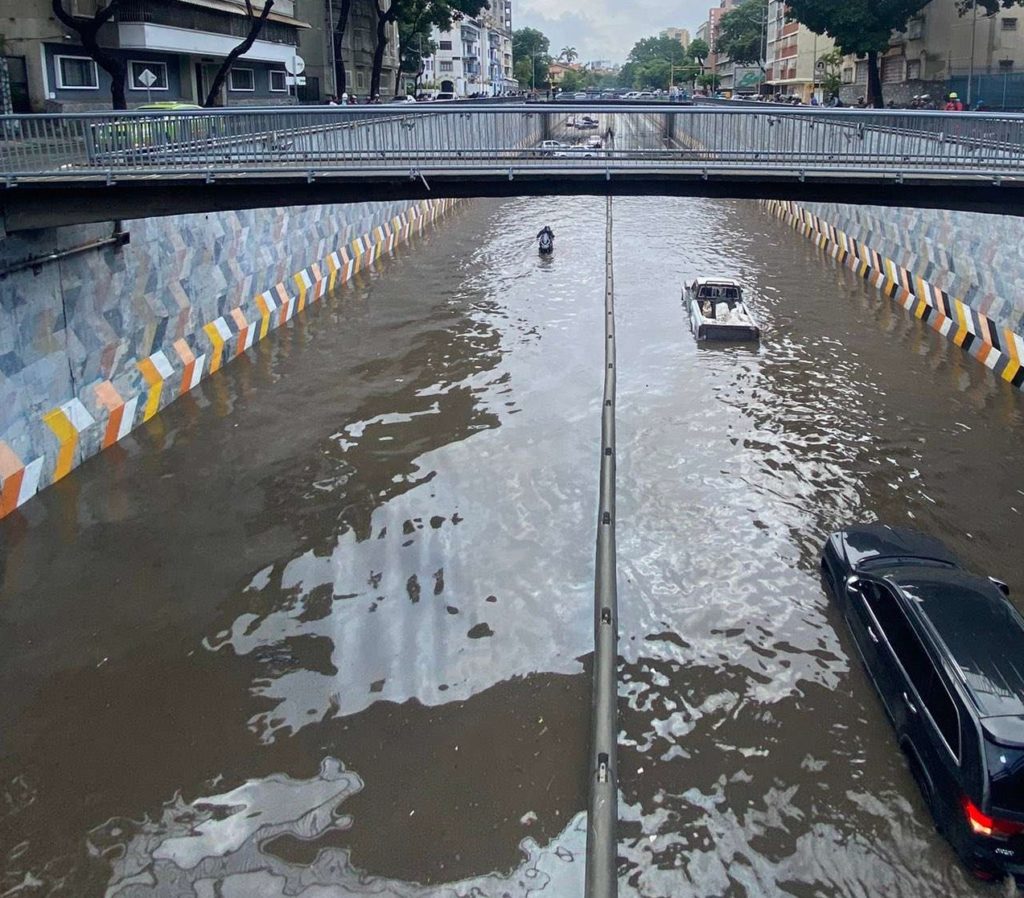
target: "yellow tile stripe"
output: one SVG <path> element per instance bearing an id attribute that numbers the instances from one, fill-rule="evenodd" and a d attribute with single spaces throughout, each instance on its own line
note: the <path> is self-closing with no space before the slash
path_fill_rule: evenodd
<path id="1" fill-rule="evenodd" d="M 314 299 L 346 282 L 367 264 L 392 251 L 400 241 L 422 231 L 427 221 L 434 221 L 456 205 L 457 200 L 427 200 L 411 206 L 385 225 L 378 226 L 303 270 L 312 273 Z M 180 395 L 187 393 L 197 363 L 204 376 L 220 369 L 224 363 L 225 340 L 214 320 L 202 326 L 201 331 L 210 341 L 212 347 L 208 365 L 202 368 L 203 358 L 197 359 L 186 338 L 181 337 L 174 342 L 177 360 L 183 368 Z M 59 447 L 51 482 L 59 481 L 73 469 L 80 436 L 68 415 L 61 407 L 42 414 L 42 420 L 58 439 Z M 147 422 L 160 410 L 165 380 L 151 357 L 135 363 L 148 389 L 142 420 Z M 125 408 L 134 409 L 137 396 L 129 395 L 121 404 L 101 403 L 107 418 L 99 422 L 103 433 L 117 437 L 101 440 L 102 449 L 113 445 L 119 437 L 121 419 L 112 420 L 112 416 L 124 414 Z M 21 474 L 3 470 L 0 474 L 0 486 L 3 490 L 0 505 L 0 518 L 14 510 L 18 502 L 10 499 L 20 484 Z M 276 320 L 262 292 L 252 297 L 261 319 L 256 339 L 261 340 L 284 319 Z M 303 311 L 310 290 L 301 271 L 290 278 L 298 288 L 296 311 Z M 231 319 L 240 330 L 228 339 L 245 340 L 251 324 L 243 325 L 245 316 L 241 309 L 235 309 Z M 284 300 L 287 296 L 286 281 L 269 288 Z M 28 467 L 35 471 L 33 485 L 39 480 L 39 471 L 34 465 L 43 465 L 41 458 Z"/>
<path id="2" fill-rule="evenodd" d="M 53 476 L 53 482 L 57 482 L 69 473 L 73 465 L 75 449 L 78 441 L 78 433 L 68 417 L 62 409 L 58 408 L 43 414 L 43 420 L 56 436 L 60 445 Z"/>

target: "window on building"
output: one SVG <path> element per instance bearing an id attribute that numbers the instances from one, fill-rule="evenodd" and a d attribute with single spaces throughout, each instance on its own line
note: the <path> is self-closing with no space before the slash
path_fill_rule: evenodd
<path id="1" fill-rule="evenodd" d="M 919 40 L 924 38 L 924 29 L 925 21 L 924 17 L 919 17 L 910 20 L 907 27 L 907 37 L 911 40 Z"/>
<path id="2" fill-rule="evenodd" d="M 250 92 L 255 90 L 255 83 L 254 70 L 246 68 L 232 68 L 229 72 L 229 89 L 233 91 L 243 91 Z"/>
<path id="3" fill-rule="evenodd" d="M 269 74 L 270 76 L 270 86 L 269 88 L 271 92 L 286 92 L 288 88 L 286 76 L 286 72 L 282 70 L 271 70 Z"/>
<path id="4" fill-rule="evenodd" d="M 357 71 L 356 80 L 357 88 L 361 91 L 366 89 L 366 74 L 364 70 Z"/>
<path id="5" fill-rule="evenodd" d="M 147 90 L 155 90 L 164 91 L 168 90 L 168 77 L 166 64 L 159 62 L 131 61 L 129 65 L 129 81 L 130 89 L 142 91 Z M 148 70 L 155 79 L 148 88 L 145 81 L 149 79 L 142 73 Z"/>
<path id="6" fill-rule="evenodd" d="M 449 60 L 439 60 L 439 72 L 453 72 L 453 62 Z"/>
<path id="7" fill-rule="evenodd" d="M 854 79 L 854 69 L 851 67 L 842 68 L 841 77 L 842 83 L 847 84 L 853 83 Z"/>
<path id="8" fill-rule="evenodd" d="M 881 79 L 883 83 L 889 84 L 903 81 L 905 76 L 906 60 L 902 54 L 897 56 L 888 56 L 882 59 L 881 64 Z"/>
<path id="9" fill-rule="evenodd" d="M 1003 31 L 1014 31 L 1018 30 L 1018 19 L 1015 17 L 1005 17 L 1001 19 Z"/>
<path id="10" fill-rule="evenodd" d="M 451 51 L 453 46 L 452 41 L 445 41 L 443 40 L 438 42 L 438 49 L 442 51 Z"/>
<path id="11" fill-rule="evenodd" d="M 921 79 L 921 64 L 920 60 L 908 60 L 906 66 L 906 77 L 908 81 Z"/>
<path id="12" fill-rule="evenodd" d="M 856 67 L 855 80 L 857 84 L 868 84 L 868 64 L 866 60 L 864 61 L 856 61 Z"/>
<path id="13" fill-rule="evenodd" d="M 88 57 L 66 56 L 55 56 L 58 86 L 63 89 L 72 89 L 81 90 L 98 88 L 98 70 L 95 61 Z"/>

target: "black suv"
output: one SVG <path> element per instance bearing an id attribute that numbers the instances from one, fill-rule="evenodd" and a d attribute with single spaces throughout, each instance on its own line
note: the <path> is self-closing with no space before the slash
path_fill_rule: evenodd
<path id="1" fill-rule="evenodd" d="M 851 527 L 830 536 L 822 553 L 822 574 L 841 607 L 867 669 L 893 723 L 900 744 L 938 826 L 971 871 L 985 880 L 1008 874 L 1024 879 L 1024 620 L 1007 599 L 1008 589 L 1002 582 L 968 573 L 939 541 L 910 530 L 877 524 Z"/>

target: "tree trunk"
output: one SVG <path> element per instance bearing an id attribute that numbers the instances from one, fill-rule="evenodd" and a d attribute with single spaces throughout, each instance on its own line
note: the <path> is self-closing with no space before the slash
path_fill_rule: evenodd
<path id="1" fill-rule="evenodd" d="M 879 109 L 884 108 L 884 104 L 877 52 L 872 51 L 867 54 L 868 78 L 868 88 L 867 105 Z"/>
<path id="2" fill-rule="evenodd" d="M 54 15 L 60 22 L 78 35 L 83 47 L 94 61 L 111 77 L 112 109 L 127 109 L 127 104 L 125 87 L 127 78 L 127 64 L 123 59 L 101 47 L 98 42 L 98 31 L 112 19 L 116 11 L 124 4 L 125 0 L 113 0 L 90 20 L 80 21 L 64 9 L 62 0 L 52 0 L 51 5 Z"/>
<path id="3" fill-rule="evenodd" d="M 341 7 L 338 20 L 333 32 L 333 36 L 336 85 L 335 83 L 336 96 L 340 98 L 342 94 L 347 93 L 347 72 L 344 60 L 343 49 L 343 43 L 351 10 L 352 0 L 341 0 Z"/>
<path id="4" fill-rule="evenodd" d="M 380 89 L 384 54 L 388 43 L 387 34 L 387 26 L 397 15 L 397 5 L 400 0 L 392 0 L 387 11 L 381 11 L 378 0 L 374 0 L 374 7 L 377 15 L 376 42 L 373 59 L 370 90 L 370 96 L 371 100 L 377 97 L 380 93 Z"/>
<path id="5" fill-rule="evenodd" d="M 250 28 L 247 37 L 232 49 L 220 67 L 213 81 L 203 106 L 208 108 L 218 105 L 220 91 L 234 62 L 241 56 L 250 50 L 254 43 L 273 7 L 274 0 L 265 0 L 263 8 L 258 17 L 253 18 L 251 4 L 247 1 L 247 5 L 250 15 Z"/>

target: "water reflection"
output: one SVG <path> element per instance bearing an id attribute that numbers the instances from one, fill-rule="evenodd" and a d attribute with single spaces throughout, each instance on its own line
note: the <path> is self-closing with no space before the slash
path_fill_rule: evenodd
<path id="1" fill-rule="evenodd" d="M 1018 426 L 1020 401 L 982 371 L 959 367 L 951 349 L 813 250 L 781 246 L 786 230 L 769 221 L 753 227 L 741 205 L 678 203 L 699 238 L 675 254 L 673 234 L 652 235 L 650 255 L 673 260 L 659 281 L 674 285 L 700 274 L 738 273 L 766 330 L 757 353 L 696 350 L 675 303 L 649 301 L 643 264 L 629 256 L 618 264 L 619 308 L 643 305 L 644 316 L 626 316 L 620 328 L 621 381 L 620 547 L 623 632 L 621 781 L 624 803 L 620 866 L 624 895 L 939 895 L 984 893 L 965 873 L 933 827 L 842 624 L 819 584 L 816 560 L 826 533 L 852 519 L 916 520 L 964 547 L 964 514 L 980 491 L 1001 496 L 994 516 L 1006 522 L 1008 470 L 950 417 L 965 396 L 978 428 Z M 994 465 L 993 483 L 967 483 L 957 472 L 965 458 Z M 1009 429 L 996 439 L 999 451 L 1019 457 Z M 1001 558 L 998 570 L 1022 576 L 1016 560 Z M 964 554 L 976 566 L 986 561 L 972 544 Z M 619 222 L 630 215 L 630 202 L 616 203 Z"/>
<path id="2" fill-rule="evenodd" d="M 373 272 L 161 416 L 162 426 L 91 462 L 2 528 L 0 838 L 0 894 L 254 896 L 365 894 L 416 896 L 580 895 L 589 710 L 593 541 L 601 380 L 604 201 L 551 199 L 476 204 L 381 273 Z M 988 894 L 965 877 L 928 818 L 841 622 L 818 583 L 817 556 L 824 534 L 849 519 L 906 520 L 943 535 L 970 564 L 1024 589 L 1024 564 L 1010 548 L 1023 505 L 1019 396 L 751 204 L 680 200 L 616 201 L 619 342 L 622 886 L 623 895 L 831 896 Z M 737 274 L 766 330 L 760 348 L 697 348 L 679 299 L 687 277 Z M 542 220 L 559 234 L 555 256 L 538 260 L 533 238 Z"/>

